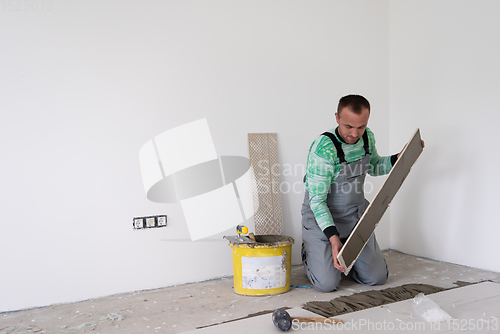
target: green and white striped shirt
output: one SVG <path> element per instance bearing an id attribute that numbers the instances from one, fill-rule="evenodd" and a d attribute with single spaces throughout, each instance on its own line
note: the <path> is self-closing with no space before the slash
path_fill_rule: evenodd
<path id="1" fill-rule="evenodd" d="M 321 135 L 315 139 L 310 148 L 307 161 L 306 174 L 306 188 L 309 192 L 309 203 L 318 224 L 322 231 L 331 226 L 335 226 L 330 212 L 326 203 L 327 196 L 331 185 L 336 181 L 340 171 L 340 162 L 337 156 L 337 150 L 329 137 Z M 368 137 L 370 158 L 369 160 L 371 167 L 368 172 L 371 176 L 386 175 L 391 169 L 398 155 L 381 157 L 376 150 L 374 133 L 368 128 L 366 128 Z M 365 155 L 364 144 L 362 138 L 355 144 L 346 144 L 339 135 L 335 128 L 329 131 L 333 133 L 341 143 L 345 155 L 345 159 L 348 164 L 363 159 Z"/>

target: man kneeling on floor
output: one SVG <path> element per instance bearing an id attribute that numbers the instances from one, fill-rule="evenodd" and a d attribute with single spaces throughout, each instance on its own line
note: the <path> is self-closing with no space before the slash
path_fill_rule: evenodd
<path id="1" fill-rule="evenodd" d="M 304 181 L 306 190 L 301 212 L 302 216 L 302 259 L 307 276 L 314 287 L 321 292 L 335 291 L 340 285 L 341 274 L 345 269 L 338 263 L 337 256 L 349 235 L 367 208 L 369 203 L 364 196 L 364 182 L 367 173 L 373 176 L 388 174 L 400 154 L 382 157 L 377 153 L 374 134 L 367 126 L 370 113 L 370 104 L 364 97 L 357 95 L 349 95 L 341 98 L 335 115 L 338 127 L 322 134 L 314 140 L 309 151 Z M 385 284 L 388 276 L 387 264 L 377 242 L 374 233 L 369 240 L 356 261 L 351 271 L 353 279 L 362 284 L 373 285 Z"/>

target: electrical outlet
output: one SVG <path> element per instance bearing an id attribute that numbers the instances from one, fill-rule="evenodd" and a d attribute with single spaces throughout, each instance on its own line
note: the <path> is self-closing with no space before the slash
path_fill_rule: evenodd
<path id="1" fill-rule="evenodd" d="M 134 228 L 136 229 L 140 229 L 144 228 L 144 219 L 142 218 L 134 218 Z"/>
<path id="2" fill-rule="evenodd" d="M 167 216 L 165 215 L 156 215 L 156 216 L 134 217 L 133 220 L 133 225 L 134 229 L 146 229 L 159 227 L 163 227 L 167 226 Z"/>
<path id="3" fill-rule="evenodd" d="M 162 227 L 167 225 L 167 216 L 163 215 L 159 215 L 161 216 L 157 216 L 157 219 L 158 227 Z"/>
<path id="4" fill-rule="evenodd" d="M 147 217 L 146 220 L 146 225 L 148 228 L 155 227 L 156 220 L 155 217 Z"/>

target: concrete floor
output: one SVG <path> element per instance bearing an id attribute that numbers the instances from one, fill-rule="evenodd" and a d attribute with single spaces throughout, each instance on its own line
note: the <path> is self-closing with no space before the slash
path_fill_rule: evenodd
<path id="1" fill-rule="evenodd" d="M 411 299 L 365 309 L 335 316 L 340 323 L 335 325 L 313 322 L 292 322 L 290 330 L 295 334 L 306 333 L 329 334 L 333 331 L 342 332 L 352 332 L 362 334 L 386 333 L 407 334 L 414 332 L 425 333 L 448 333 L 454 332 L 467 333 L 479 333 L 498 334 L 500 326 L 500 284 L 491 282 L 476 283 L 431 294 L 420 299 L 420 305 Z M 246 334 L 263 333 L 282 333 L 275 326 L 272 319 L 272 314 L 261 315 L 185 332 L 185 334 L 209 334 L 232 333 Z M 318 317 L 315 313 L 296 307 L 286 311 L 293 317 Z"/>
<path id="2" fill-rule="evenodd" d="M 384 286 L 372 287 L 364 286 L 348 280 L 344 280 L 340 290 L 330 293 L 320 293 L 311 288 L 293 288 L 285 294 L 263 297 L 240 296 L 234 293 L 232 277 L 147 291 L 142 291 L 73 303 L 0 314 L 0 334 L 15 333 L 79 333 L 83 332 L 104 333 L 179 333 L 248 316 L 250 314 L 283 307 L 299 307 L 307 301 L 320 300 L 330 300 L 340 296 L 373 289 L 381 289 L 409 283 L 425 283 L 446 288 L 453 287 L 455 281 L 477 282 L 487 280 L 500 283 L 500 273 L 492 272 L 420 258 L 393 251 L 384 251 L 390 272 L 389 280 Z M 291 284 L 302 286 L 310 285 L 306 277 L 303 266 L 293 266 Z"/>

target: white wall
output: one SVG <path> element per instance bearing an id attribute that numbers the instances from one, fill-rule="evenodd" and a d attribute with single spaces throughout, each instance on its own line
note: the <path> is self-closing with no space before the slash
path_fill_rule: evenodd
<path id="1" fill-rule="evenodd" d="M 201 1 L 57 1 L 45 10 L 8 8 L 0 12 L 0 137 L 2 157 L 0 194 L 2 221 L 0 236 L 0 311 L 78 300 L 134 290 L 160 287 L 232 274 L 230 249 L 220 235 L 207 241 L 191 242 L 179 204 L 158 204 L 147 201 L 143 191 L 138 162 L 138 151 L 145 142 L 161 132 L 200 118 L 207 118 L 218 154 L 248 156 L 247 132 L 278 132 L 281 162 L 292 166 L 304 164 L 309 146 L 316 135 L 335 126 L 334 111 L 339 97 L 349 93 L 362 93 L 372 102 L 373 110 L 370 126 L 377 135 L 380 153 L 389 154 L 388 10 L 387 1 Z M 294 237 L 293 263 L 300 263 L 300 204 L 304 195 L 291 193 L 283 196 L 285 233 Z M 132 231 L 132 216 L 168 214 L 169 227 L 154 230 Z M 382 248 L 388 248 L 389 222 L 383 222 L 379 229 Z M 302 172 L 282 178 L 286 183 L 301 182 Z"/>
<path id="2" fill-rule="evenodd" d="M 499 20 L 500 2 L 496 1 L 390 1 L 390 141 L 392 150 L 398 148 L 418 125 L 427 147 L 391 207 L 391 247 L 404 252 L 479 268 L 500 271 L 500 252 L 498 214 L 498 190 L 500 186 L 496 168 L 500 162 L 497 146 L 498 123 L 500 119 L 500 68 L 498 64 L 500 57 Z"/>

